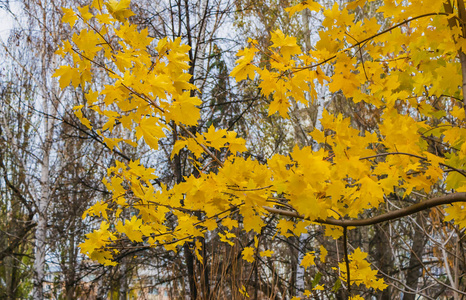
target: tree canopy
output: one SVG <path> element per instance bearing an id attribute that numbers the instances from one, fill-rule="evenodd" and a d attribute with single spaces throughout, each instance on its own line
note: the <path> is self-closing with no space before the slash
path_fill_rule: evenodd
<path id="1" fill-rule="evenodd" d="M 466 12 L 463 1 L 416 0 L 412 1 L 357 1 L 325 7 L 317 2 L 305 1 L 285 9 L 290 17 L 307 10 L 324 20 L 309 51 L 294 37 L 273 28 L 267 45 L 250 38 L 245 48 L 238 52 L 235 66 L 230 74 L 237 82 L 255 89 L 268 103 L 268 115 L 288 119 L 292 107 L 305 107 L 317 101 L 321 89 L 345 98 L 353 107 L 352 116 L 346 116 L 334 108 L 324 108 L 319 117 L 319 125 L 311 131 L 312 145 L 294 146 L 291 152 L 271 155 L 264 160 L 254 158 L 248 150 L 248 141 L 233 130 L 210 125 L 205 131 L 199 129 L 201 99 L 192 73 L 192 49 L 180 38 L 152 38 L 131 21 L 130 0 L 104 2 L 95 0 L 91 5 L 74 8 L 63 8 L 63 22 L 73 27 L 79 21 L 83 29 L 64 41 L 57 53 L 69 61 L 54 72 L 64 90 L 70 85 L 84 95 L 83 103 L 73 108 L 75 114 L 87 128 L 96 130 L 109 149 L 119 152 L 129 148 L 148 147 L 154 156 L 166 141 L 172 141 L 170 159 L 188 155 L 190 176 L 179 175 L 176 184 L 170 185 L 158 181 L 156 169 L 143 166 L 140 160 L 117 161 L 108 169 L 104 184 L 113 196 L 98 202 L 85 212 L 83 218 L 100 217 L 102 221 L 99 228 L 88 234 L 80 250 L 92 259 L 106 265 L 116 265 L 119 251 L 129 246 L 143 248 L 162 247 L 170 251 L 182 251 L 188 242 L 200 264 L 205 260 L 202 240 L 208 234 L 216 234 L 225 244 L 234 245 L 238 232 L 253 233 L 254 243 L 242 247 L 241 258 L 251 263 L 260 258 L 274 256 L 273 249 L 259 248 L 261 233 L 271 215 L 280 216 L 276 225 L 277 235 L 301 235 L 313 226 L 324 226 L 326 235 L 343 242 L 343 252 L 336 270 L 349 298 L 362 299 L 361 287 L 382 291 L 388 286 L 366 259 L 368 254 L 359 248 L 348 249 L 347 238 L 353 228 L 393 220 L 435 207 L 445 213 L 445 220 L 463 232 L 466 225 L 466 123 L 464 94 L 466 90 L 466 56 L 463 52 L 466 35 Z M 323 243 L 317 250 L 306 253 L 300 263 L 306 269 L 312 269 L 318 259 L 325 263 L 327 251 Z M 386 211 L 387 198 L 393 197 L 416 199 L 405 207 Z M 317 281 L 300 296 L 314 296 L 333 289 Z M 95 115 L 104 116 L 105 123 L 94 122 Z M 244 296 L 248 296 L 247 288 L 243 286 L 238 288 Z"/>

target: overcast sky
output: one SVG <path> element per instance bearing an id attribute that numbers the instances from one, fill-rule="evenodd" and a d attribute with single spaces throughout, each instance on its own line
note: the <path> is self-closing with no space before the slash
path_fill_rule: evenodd
<path id="1" fill-rule="evenodd" d="M 18 25 L 16 20 L 14 16 L 20 17 L 21 11 L 21 3 L 18 1 L 10 1 L 0 0 L 0 36 L 1 42 L 6 43 L 11 29 Z"/>
<path id="2" fill-rule="evenodd" d="M 2 9 L 1 11 L 0 9 L 0 39 L 5 43 L 8 37 L 9 31 L 10 30 L 13 23 L 13 21 L 7 13 Z"/>

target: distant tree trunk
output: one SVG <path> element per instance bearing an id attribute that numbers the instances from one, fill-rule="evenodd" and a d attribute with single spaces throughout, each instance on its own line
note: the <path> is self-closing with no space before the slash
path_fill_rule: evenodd
<path id="1" fill-rule="evenodd" d="M 202 251 L 203 263 L 202 265 L 199 261 L 199 268 L 202 272 L 201 277 L 201 284 L 203 292 L 203 299 L 210 299 L 211 295 L 210 294 L 210 289 L 209 270 L 209 266 L 207 257 L 206 242 L 206 234 L 204 238 L 199 238 L 199 240 L 202 244 Z"/>
<path id="2" fill-rule="evenodd" d="M 412 249 L 407 272 L 406 277 L 406 285 L 409 289 L 404 295 L 403 300 L 415 300 L 416 293 L 411 293 L 408 291 L 412 290 L 416 291 L 418 286 L 418 281 L 421 275 L 422 265 L 422 261 L 421 261 L 424 248 L 426 242 L 426 238 L 425 234 L 418 226 L 414 226 L 414 231 Z M 420 224 L 422 219 L 422 213 L 418 213 L 416 219 L 416 223 Z"/>
<path id="3" fill-rule="evenodd" d="M 299 253 L 296 247 L 297 247 L 298 243 L 299 243 L 299 239 L 294 236 L 290 236 L 288 239 L 289 243 L 289 247 L 291 259 L 291 270 L 290 279 L 289 294 L 290 298 L 295 297 L 297 292 L 296 290 L 297 280 L 299 257 Z"/>
<path id="4" fill-rule="evenodd" d="M 375 252 L 374 259 L 378 263 L 379 270 L 385 274 L 390 274 L 391 272 L 393 260 L 392 254 L 390 250 L 390 245 L 389 224 L 390 223 L 386 222 L 375 226 L 375 235 L 373 241 L 375 244 Z M 380 300 L 391 300 L 391 289 L 389 285 L 387 288 L 378 294 L 377 299 Z"/>
<path id="5" fill-rule="evenodd" d="M 304 278 L 305 274 L 305 268 L 301 266 L 302 259 L 304 258 L 304 254 L 302 252 L 298 252 L 297 266 L 296 279 L 296 293 L 299 293 L 300 290 L 304 290 L 305 286 Z M 303 233 L 302 235 L 298 237 L 297 241 L 297 245 L 300 247 L 302 241 L 306 241 L 308 239 L 309 235 L 308 233 Z"/>
<path id="6" fill-rule="evenodd" d="M 127 298 L 127 268 L 126 263 L 124 257 L 120 265 L 120 274 L 119 293 L 119 300 L 126 300 Z"/>
<path id="7" fill-rule="evenodd" d="M 50 152 L 51 136 L 46 132 L 46 139 L 43 147 L 42 156 L 41 175 L 40 179 L 41 189 L 41 193 L 37 205 L 37 225 L 35 234 L 36 244 L 35 242 L 34 269 L 34 299 L 40 300 L 44 299 L 43 288 L 43 283 L 45 279 L 45 266 L 46 246 L 47 224 L 47 205 L 50 197 L 49 176 Z M 46 130 L 49 130 L 50 121 L 46 117 L 44 120 Z M 44 108 L 47 107 L 47 98 L 44 98 Z"/>
<path id="8" fill-rule="evenodd" d="M 37 225 L 35 233 L 34 272 L 34 277 L 33 298 L 40 300 L 44 299 L 43 284 L 45 280 L 45 276 L 47 237 L 47 210 L 51 196 L 50 181 L 50 159 L 52 148 L 54 127 L 55 123 L 54 118 L 57 113 L 56 107 L 58 99 L 53 99 L 52 96 L 57 89 L 55 81 L 48 85 L 50 77 L 49 69 L 54 69 L 55 62 L 54 58 L 49 60 L 46 58 L 53 56 L 48 46 L 48 32 L 45 27 L 48 23 L 47 10 L 47 6 L 43 3 L 38 3 L 40 6 L 39 10 L 42 14 L 41 21 L 42 38 L 40 47 L 41 67 L 40 81 L 41 87 L 42 108 L 44 113 L 43 121 L 42 156 L 41 155 L 40 196 L 36 202 L 37 216 Z"/>
<path id="9" fill-rule="evenodd" d="M 6 280 L 7 280 L 6 285 L 7 298 L 8 300 L 12 300 L 17 299 L 15 291 L 18 285 L 17 278 L 16 279 L 17 273 L 17 268 L 19 268 L 18 263 L 16 259 L 10 256 L 7 256 L 3 261 L 5 270 Z"/>
<path id="10" fill-rule="evenodd" d="M 197 292 L 197 288 L 195 279 L 194 268 L 194 258 L 192 254 L 188 244 L 186 243 L 183 248 L 184 250 L 185 262 L 187 266 L 189 283 L 190 293 L 191 300 L 196 300 L 198 295 Z"/>
<path id="11" fill-rule="evenodd" d="M 68 271 L 66 275 L 65 286 L 66 298 L 67 300 L 71 300 L 76 298 L 75 292 L 76 288 L 76 256 L 75 237 L 76 239 L 74 232 L 71 232 L 70 237 L 70 239 L 69 244 L 70 242 L 69 251 L 69 258 L 67 263 L 69 264 Z M 75 228 L 74 224 L 71 228 Z"/>
<path id="12" fill-rule="evenodd" d="M 50 161 L 50 154 L 52 139 L 53 122 L 48 118 L 49 110 L 49 100 L 47 86 L 46 57 L 47 49 L 46 30 L 44 28 L 42 39 L 41 68 L 42 88 L 43 110 L 46 115 L 43 120 L 44 138 L 42 147 L 41 168 L 41 174 L 40 179 L 41 191 L 40 196 L 37 202 L 37 225 L 35 235 L 36 243 L 35 241 L 34 280 L 34 290 L 33 295 L 34 299 L 40 300 L 44 299 L 43 285 L 45 278 L 46 234 L 47 236 L 47 204 L 50 197 L 49 175 Z M 42 23 L 47 25 L 45 8 L 42 8 L 43 14 Z"/>

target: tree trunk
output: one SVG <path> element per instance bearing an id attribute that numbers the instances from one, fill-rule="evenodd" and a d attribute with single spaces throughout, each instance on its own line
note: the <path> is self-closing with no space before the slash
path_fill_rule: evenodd
<path id="1" fill-rule="evenodd" d="M 406 285 L 409 289 L 404 295 L 403 300 L 415 300 L 416 292 L 411 293 L 408 291 L 412 290 L 417 291 L 418 281 L 422 273 L 422 256 L 426 240 L 425 234 L 419 227 L 414 225 L 414 231 L 413 242 L 409 264 L 408 270 L 406 276 Z M 416 219 L 416 223 L 420 224 L 422 219 L 422 213 L 418 213 Z"/>
<path id="2" fill-rule="evenodd" d="M 47 223 L 47 204 L 50 197 L 49 178 L 50 141 L 48 137 L 43 148 L 41 172 L 40 182 L 41 186 L 41 194 L 37 204 L 37 225 L 35 235 L 36 243 L 35 241 L 34 270 L 34 291 L 33 295 L 34 299 L 40 300 L 44 299 L 43 288 L 43 284 L 45 280 L 45 267 L 46 245 Z M 49 127 L 47 118 L 45 118 L 45 128 Z M 44 107 L 46 107 L 47 98 L 44 98 Z"/>
<path id="3" fill-rule="evenodd" d="M 299 253 L 297 249 L 298 243 L 299 243 L 299 239 L 294 236 L 290 236 L 288 239 L 289 243 L 288 247 L 289 247 L 291 259 L 290 258 L 291 264 L 291 270 L 290 279 L 289 294 L 290 298 L 291 298 L 297 295 L 296 287 L 297 283 L 297 278 L 299 263 Z M 293 247 L 293 245 L 296 246 L 296 247 Z"/>
<path id="4" fill-rule="evenodd" d="M 40 195 L 38 200 L 36 200 L 37 217 L 37 225 L 35 233 L 34 274 L 33 298 L 40 300 L 44 299 L 43 284 L 45 280 L 47 225 L 47 208 L 51 199 L 50 174 L 50 159 L 52 148 L 54 127 L 55 123 L 54 118 L 57 114 L 57 105 L 58 97 L 52 98 L 55 91 L 57 90 L 56 81 L 52 81 L 50 85 L 48 84 L 50 77 L 50 69 L 54 70 L 55 62 L 55 58 L 48 48 L 48 37 L 46 27 L 48 23 L 47 12 L 47 6 L 43 3 L 39 3 L 42 14 L 41 23 L 42 28 L 41 54 L 41 69 L 40 80 L 41 88 L 42 108 L 44 113 L 43 122 L 42 150 L 40 184 Z M 47 59 L 51 54 L 53 58 L 49 62 Z"/>
<path id="5" fill-rule="evenodd" d="M 125 259 L 123 257 L 123 259 L 120 265 L 120 276 L 119 293 L 119 300 L 126 300 L 127 298 L 127 271 Z"/>
<path id="6" fill-rule="evenodd" d="M 378 262 L 379 267 L 380 271 L 386 274 L 390 274 L 391 272 L 393 260 L 392 254 L 390 250 L 390 243 L 389 224 L 390 223 L 386 222 L 375 226 L 376 233 L 374 238 L 376 255 L 375 253 L 374 257 L 376 262 Z M 378 294 L 377 299 L 380 300 L 391 300 L 391 288 L 389 285 L 387 288 Z"/>
<path id="7" fill-rule="evenodd" d="M 47 206 L 50 196 L 49 176 L 50 160 L 50 154 L 52 139 L 53 122 L 47 116 L 49 113 L 49 103 L 47 85 L 46 58 L 46 39 L 45 30 L 43 30 L 43 45 L 41 61 L 42 65 L 41 75 L 42 79 L 42 86 L 43 110 L 46 115 L 43 120 L 44 138 L 42 148 L 41 171 L 40 181 L 41 189 L 40 196 L 36 204 L 37 210 L 37 225 L 35 235 L 35 239 L 34 282 L 34 287 L 33 298 L 39 300 L 44 299 L 43 288 L 45 277 L 46 236 L 47 234 Z M 46 23 L 46 13 L 43 9 L 43 19 L 45 25 Z"/>

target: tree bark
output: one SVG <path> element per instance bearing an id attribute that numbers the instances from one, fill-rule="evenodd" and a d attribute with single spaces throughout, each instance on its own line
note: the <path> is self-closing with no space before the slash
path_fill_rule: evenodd
<path id="1" fill-rule="evenodd" d="M 289 294 L 290 298 L 295 297 L 297 292 L 296 290 L 297 280 L 298 268 L 298 264 L 299 260 L 298 259 L 299 253 L 296 247 L 293 247 L 293 245 L 299 245 L 299 239 L 294 236 L 291 236 L 288 238 L 289 244 L 288 246 L 289 248 L 291 259 L 291 270 L 290 279 Z"/>
<path id="2" fill-rule="evenodd" d="M 50 153 L 52 141 L 52 133 L 53 127 L 52 120 L 45 116 L 43 120 L 44 138 L 42 147 L 41 168 L 41 174 L 40 179 L 41 191 L 40 196 L 37 202 L 37 225 L 35 234 L 34 273 L 34 287 L 33 298 L 39 300 L 44 299 L 43 284 L 45 280 L 45 266 L 46 246 L 47 224 L 47 204 L 50 197 L 49 175 L 50 161 Z M 43 109 L 46 115 L 49 115 L 49 100 L 47 86 L 47 73 L 46 68 L 47 40 L 45 27 L 43 30 L 41 56 L 42 69 L 41 69 Z M 47 24 L 47 20 L 45 7 L 42 7 L 42 18 L 43 24 Z"/>
<path id="3" fill-rule="evenodd" d="M 406 276 L 406 286 L 410 289 L 403 295 L 403 300 L 416 300 L 416 292 L 411 293 L 408 291 L 412 290 L 416 291 L 418 286 L 418 281 L 422 273 L 422 256 L 426 240 L 425 234 L 419 227 L 414 225 L 413 245 L 412 246 L 411 253 L 408 270 Z M 423 214 L 419 213 L 416 218 L 416 223 L 420 224 L 422 219 L 422 215 Z"/>
<path id="4" fill-rule="evenodd" d="M 375 226 L 375 235 L 373 241 L 375 248 L 375 254 L 373 255 L 375 260 L 378 264 L 379 269 L 385 274 L 390 274 L 392 269 L 393 259 L 392 254 L 390 250 L 390 246 L 389 223 L 383 223 Z M 391 288 L 389 285 L 387 288 L 378 294 L 377 299 L 380 300 L 389 300 L 391 297 Z"/>

